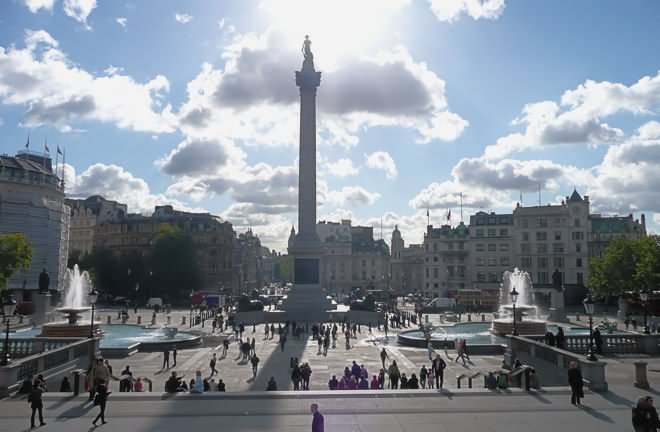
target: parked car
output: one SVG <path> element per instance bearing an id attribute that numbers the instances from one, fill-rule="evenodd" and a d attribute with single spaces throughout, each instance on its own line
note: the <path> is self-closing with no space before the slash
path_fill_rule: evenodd
<path id="1" fill-rule="evenodd" d="M 149 298 L 146 304 L 147 307 L 150 308 L 157 306 L 161 307 L 163 306 L 163 302 L 162 298 L 156 297 L 152 297 L 150 298 Z"/>

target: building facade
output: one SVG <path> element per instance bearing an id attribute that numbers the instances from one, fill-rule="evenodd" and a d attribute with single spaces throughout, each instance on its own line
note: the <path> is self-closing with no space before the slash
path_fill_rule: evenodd
<path id="1" fill-rule="evenodd" d="M 233 266 L 234 270 L 232 290 L 232 295 L 236 296 L 242 293 L 248 294 L 255 289 L 260 290 L 272 282 L 273 278 L 273 262 L 270 250 L 266 247 L 262 246 L 260 239 L 250 229 L 234 238 L 234 251 L 233 253 L 234 261 Z"/>
<path id="2" fill-rule="evenodd" d="M 412 244 L 407 247 L 400 231 L 396 225 L 391 238 L 390 275 L 391 273 L 390 287 L 391 293 L 400 296 L 405 296 L 411 293 L 423 293 L 424 282 L 424 262 L 425 254 L 423 245 L 416 244 Z"/>
<path id="3" fill-rule="evenodd" d="M 146 216 L 135 214 L 129 214 L 119 220 L 108 220 L 95 226 L 94 248 L 107 249 L 119 255 L 135 251 L 146 256 L 152 251 L 158 236 L 164 226 L 171 225 L 191 236 L 197 248 L 197 256 L 202 276 L 204 290 L 209 291 L 230 294 L 232 290 L 233 258 L 232 254 L 234 237 L 234 233 L 231 223 L 224 221 L 219 217 L 208 213 L 193 213 L 174 210 L 171 205 L 156 206 L 152 216 Z"/>
<path id="4" fill-rule="evenodd" d="M 118 221 L 124 218 L 127 213 L 127 205 L 108 200 L 98 195 L 95 195 L 85 199 L 74 199 L 66 198 L 66 203 L 71 209 L 71 219 L 69 241 L 69 255 L 83 256 L 92 252 L 94 245 L 94 235 L 96 225 L 100 223 Z"/>
<path id="5" fill-rule="evenodd" d="M 426 298 L 447 297 L 455 297 L 458 291 L 466 288 L 470 279 L 467 270 L 469 251 L 469 228 L 461 221 L 456 227 L 446 225 L 436 228 L 428 224 L 424 239 L 424 278 L 423 293 Z"/>
<path id="6" fill-rule="evenodd" d="M 588 250 L 589 257 L 601 257 L 610 241 L 616 238 L 624 238 L 628 240 L 636 240 L 646 236 L 646 228 L 645 215 L 641 214 L 641 221 L 633 219 L 633 215 L 621 216 L 602 216 L 599 214 L 592 214 L 590 217 L 590 230 L 588 234 Z"/>
<path id="7" fill-rule="evenodd" d="M 0 156 L 0 234 L 23 233 L 27 238 L 33 249 L 32 263 L 28 270 L 17 272 L 8 282 L 8 289 L 23 291 L 23 300 L 30 300 L 32 292 L 38 290 L 38 278 L 43 268 L 50 274 L 50 290 L 63 290 L 68 251 L 70 209 L 64 202 L 64 182 L 53 173 L 52 161 L 49 156 L 23 150 L 14 157 L 4 155 Z"/>

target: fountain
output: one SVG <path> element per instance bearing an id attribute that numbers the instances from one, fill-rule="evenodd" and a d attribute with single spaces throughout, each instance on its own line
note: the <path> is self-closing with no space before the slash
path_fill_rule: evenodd
<path id="1" fill-rule="evenodd" d="M 64 301 L 64 305 L 56 310 L 66 316 L 67 320 L 45 324 L 42 328 L 41 336 L 46 337 L 88 337 L 90 334 L 90 320 L 82 321 L 79 315 L 92 309 L 86 301 L 91 284 L 89 274 L 85 271 L 81 273 L 77 265 L 72 269 L 67 269 L 67 273 L 65 277 L 66 283 Z M 99 323 L 95 321 L 93 325 L 92 331 L 94 335 L 100 335 L 101 331 Z"/>
<path id="2" fill-rule="evenodd" d="M 533 296 L 532 283 L 528 273 L 515 268 L 513 272 L 505 271 L 503 275 L 503 281 L 500 287 L 499 315 L 504 317 L 492 320 L 491 328 L 491 332 L 498 335 L 512 334 L 515 320 L 516 328 L 519 335 L 542 335 L 546 333 L 546 322 L 537 318 L 537 308 Z M 514 306 L 509 302 L 510 292 L 514 287 L 519 294 L 515 309 L 515 317 L 513 312 Z"/>

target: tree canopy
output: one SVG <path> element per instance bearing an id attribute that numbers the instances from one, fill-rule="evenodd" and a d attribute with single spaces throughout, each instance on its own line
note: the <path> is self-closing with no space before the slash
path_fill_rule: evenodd
<path id="1" fill-rule="evenodd" d="M 0 235 L 0 289 L 6 288 L 8 281 L 16 271 L 23 269 L 26 270 L 30 268 L 32 259 L 33 250 L 31 245 L 24 234 L 19 233 L 8 234 Z"/>
<path id="2" fill-rule="evenodd" d="M 590 269 L 588 286 L 597 296 L 618 296 L 627 291 L 639 291 L 647 289 L 651 290 L 660 288 L 660 236 L 648 236 L 637 240 L 627 240 L 623 238 L 613 239 L 608 245 L 601 257 L 590 258 Z"/>

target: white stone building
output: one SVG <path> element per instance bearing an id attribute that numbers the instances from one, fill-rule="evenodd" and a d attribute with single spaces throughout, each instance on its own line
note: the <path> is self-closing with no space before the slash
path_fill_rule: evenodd
<path id="1" fill-rule="evenodd" d="M 447 224 L 435 229 L 432 224 L 427 226 L 427 231 L 424 235 L 424 278 L 423 293 L 427 298 L 446 297 L 455 297 L 459 290 L 465 289 L 470 278 L 467 272 L 467 260 L 469 252 L 468 244 L 469 238 L 469 228 L 461 221 L 458 226 L 452 227 Z"/>
<path id="2" fill-rule="evenodd" d="M 27 301 L 31 300 L 31 293 L 38 290 L 38 277 L 44 267 L 50 275 L 50 290 L 62 290 L 68 254 L 68 245 L 70 214 L 70 208 L 64 203 L 64 184 L 53 172 L 50 156 L 22 150 L 14 157 L 0 155 L 0 233 L 23 233 L 32 245 L 33 251 L 32 264 L 28 270 L 18 272 L 8 281 L 8 289 L 22 291 L 23 300 Z"/>
<path id="3" fill-rule="evenodd" d="M 127 213 L 127 205 L 108 200 L 98 195 L 94 195 L 84 199 L 66 199 L 65 202 L 71 209 L 71 217 L 69 241 L 69 255 L 75 254 L 83 256 L 92 252 L 94 245 L 94 240 L 95 226 L 102 223 L 120 221 Z"/>

